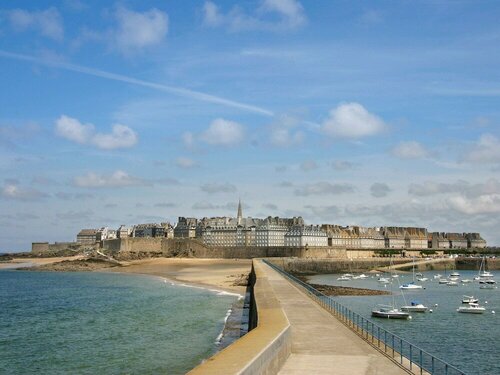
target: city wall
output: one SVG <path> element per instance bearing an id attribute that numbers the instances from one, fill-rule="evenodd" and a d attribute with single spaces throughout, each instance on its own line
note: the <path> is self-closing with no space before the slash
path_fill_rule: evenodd
<path id="1" fill-rule="evenodd" d="M 61 255 L 75 253 L 88 250 L 95 250 L 99 248 L 99 244 L 82 244 L 75 242 L 57 242 L 53 243 L 43 242 L 33 242 L 32 245 L 32 253 L 36 255 L 41 256 Z"/>
<path id="2" fill-rule="evenodd" d="M 229 346 L 195 368 L 187 374 L 196 375 L 241 374 L 245 375 L 256 374 L 276 374 L 290 355 L 292 347 L 292 338 L 290 324 L 266 275 L 262 269 L 264 265 L 258 260 L 254 260 L 250 277 L 251 287 L 251 297 L 250 326 L 252 330 Z"/>
<path id="3" fill-rule="evenodd" d="M 130 237 L 121 239 L 105 240 L 102 245 L 103 251 L 112 254 L 119 259 L 135 259 L 147 257 L 185 257 L 208 258 L 235 258 L 244 259 L 276 257 L 321 258 L 335 259 L 368 258 L 378 257 L 385 249 L 344 249 L 336 247 L 303 247 L 299 248 L 289 247 L 208 247 L 199 240 L 178 238 L 173 239 L 161 238 L 136 238 Z M 405 257 L 422 257 L 421 250 L 404 250 Z M 443 256 L 443 251 L 436 251 L 432 256 Z"/>

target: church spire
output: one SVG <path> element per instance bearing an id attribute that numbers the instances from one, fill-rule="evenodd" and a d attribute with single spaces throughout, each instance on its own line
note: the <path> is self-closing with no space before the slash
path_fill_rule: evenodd
<path id="1" fill-rule="evenodd" d="M 242 219 L 242 212 L 241 199 L 239 199 L 238 209 L 237 214 L 238 224 L 240 224 Z"/>

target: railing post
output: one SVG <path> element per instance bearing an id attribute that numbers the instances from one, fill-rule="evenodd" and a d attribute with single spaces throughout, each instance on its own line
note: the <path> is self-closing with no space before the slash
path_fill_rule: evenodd
<path id="1" fill-rule="evenodd" d="M 412 362 L 413 364 L 412 357 L 412 346 L 413 345 L 409 344 L 410 356 L 410 371 L 412 368 Z"/>
<path id="2" fill-rule="evenodd" d="M 401 356 L 400 361 L 402 365 L 403 362 L 403 339 L 400 339 L 400 358 Z"/>
<path id="3" fill-rule="evenodd" d="M 423 373 L 423 354 L 421 348 L 420 350 L 420 374 L 422 375 Z"/>

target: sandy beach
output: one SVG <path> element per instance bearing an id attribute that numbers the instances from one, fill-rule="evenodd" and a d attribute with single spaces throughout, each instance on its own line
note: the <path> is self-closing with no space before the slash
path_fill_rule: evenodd
<path id="1" fill-rule="evenodd" d="M 132 273 L 157 276 L 166 278 L 175 282 L 214 288 L 235 293 L 244 294 L 246 287 L 246 280 L 251 268 L 251 260 L 231 259 L 164 258 L 152 258 L 146 259 L 119 263 L 123 266 L 117 267 L 100 269 L 94 270 L 97 272 L 109 272 Z M 10 269 L 30 267 L 42 267 L 42 270 L 50 270 L 49 265 L 65 261 L 85 260 L 85 256 L 75 256 L 73 257 L 35 258 L 15 258 L 9 261 L 0 263 L 0 269 Z M 54 270 L 60 271 L 65 269 L 58 269 L 54 266 Z"/>
<path id="2" fill-rule="evenodd" d="M 206 287 L 210 287 L 234 293 L 244 294 L 246 287 L 246 277 L 249 273 L 251 268 L 251 260 L 233 259 L 206 259 L 184 258 L 155 258 L 128 262 L 122 262 L 123 266 L 105 270 L 100 272 L 114 272 L 143 274 L 164 277 L 173 281 Z"/>
<path id="3" fill-rule="evenodd" d="M 71 261 L 85 258 L 85 256 L 79 255 L 71 257 L 59 257 L 37 258 L 14 258 L 11 260 L 3 262 L 0 262 L 0 269 L 12 269 L 26 267 L 36 267 L 59 262 L 67 260 Z"/>

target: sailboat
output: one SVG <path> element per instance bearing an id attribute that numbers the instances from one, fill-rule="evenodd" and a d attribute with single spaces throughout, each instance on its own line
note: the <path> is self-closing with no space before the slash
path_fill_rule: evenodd
<path id="1" fill-rule="evenodd" d="M 402 285 L 399 287 L 400 289 L 409 290 L 423 289 L 423 286 L 415 284 L 415 261 L 413 257 L 413 264 L 412 269 L 413 277 L 413 281 L 409 283 L 406 283 Z"/>
<path id="2" fill-rule="evenodd" d="M 428 307 L 417 301 L 413 301 L 409 304 L 411 305 L 402 306 L 401 309 L 402 311 L 413 312 L 426 312 L 428 309 Z"/>
<path id="3" fill-rule="evenodd" d="M 480 266 L 479 270 L 478 275 L 475 279 L 475 280 L 488 279 L 493 278 L 494 276 L 491 272 L 487 271 L 486 272 L 485 257 L 483 256 Z"/>
<path id="4" fill-rule="evenodd" d="M 396 308 L 395 303 L 395 298 L 392 292 L 392 282 L 390 285 L 391 289 L 392 301 L 392 305 L 378 305 L 377 309 L 372 310 L 372 317 L 384 318 L 389 319 L 411 319 L 411 315 L 407 312 L 403 311 L 400 309 Z M 393 272 L 392 267 L 392 256 L 391 259 L 391 273 Z"/>

